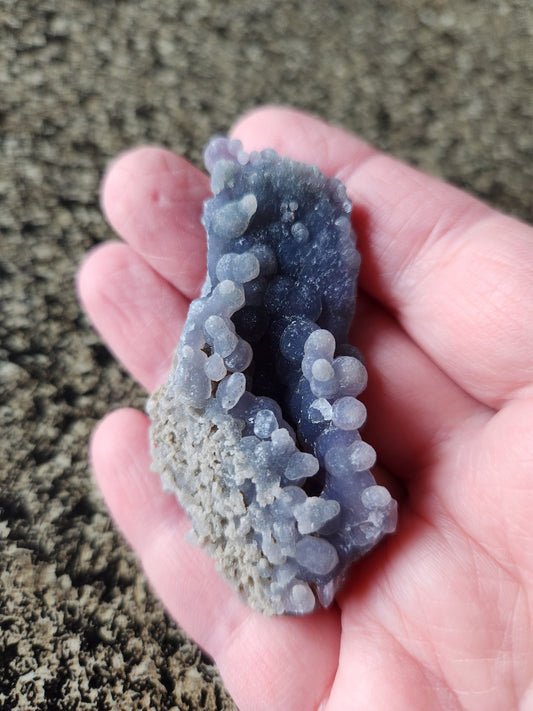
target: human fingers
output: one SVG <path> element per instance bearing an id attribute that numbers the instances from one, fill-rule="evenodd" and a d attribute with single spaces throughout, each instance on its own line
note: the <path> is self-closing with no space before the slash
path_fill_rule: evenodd
<path id="1" fill-rule="evenodd" d="M 150 392 L 164 380 L 168 372 L 188 309 L 188 300 L 127 245 L 119 243 L 107 243 L 90 252 L 78 271 L 77 286 L 79 298 L 95 328 L 124 367 Z"/>
<path id="2" fill-rule="evenodd" d="M 447 442 L 460 421 L 463 426 L 483 408 L 453 383 L 398 327 L 394 320 L 371 300 L 361 300 L 355 322 L 356 342 L 367 358 L 370 372 L 369 385 L 364 398 L 371 413 L 366 430 L 379 455 L 381 462 L 395 475 L 409 478 L 426 460 L 438 442 Z M 127 245 L 114 243 L 101 247 L 91 254 L 82 267 L 78 280 L 80 298 L 95 327 L 124 366 L 150 391 L 163 381 L 168 371 L 188 308 L 188 301 Z"/>
<path id="3" fill-rule="evenodd" d="M 337 666 L 340 629 L 337 610 L 322 611 L 305 618 L 290 617 L 268 618 L 248 609 L 216 572 L 214 564 L 204 551 L 185 542 L 184 535 L 191 525 L 173 496 L 163 492 L 155 474 L 151 473 L 148 446 L 148 419 L 136 410 L 119 410 L 106 417 L 94 433 L 91 444 L 91 459 L 96 477 L 113 518 L 140 558 L 148 579 L 174 619 L 215 659 L 229 691 L 241 710 L 283 709 L 298 711 L 303 708 L 317 708 L 328 691 Z"/>
<path id="4" fill-rule="evenodd" d="M 354 217 L 363 259 L 361 286 L 395 315 L 406 330 L 447 373 L 476 398 L 492 407 L 499 407 L 506 399 L 531 388 L 533 379 L 533 230 L 518 221 L 500 214 L 467 194 L 373 149 L 355 137 L 308 115 L 288 109 L 267 108 L 247 114 L 234 128 L 233 134 L 242 139 L 247 150 L 272 146 L 282 154 L 306 162 L 315 162 L 327 175 L 336 175 L 343 181 L 354 204 Z"/>
<path id="5" fill-rule="evenodd" d="M 111 164 L 102 183 L 101 194 L 102 207 L 111 226 L 151 267 L 189 298 L 197 296 L 204 278 L 206 269 L 206 244 L 204 232 L 200 222 L 203 200 L 209 195 L 209 182 L 207 176 L 182 158 L 167 150 L 152 146 L 146 146 L 125 152 Z"/>

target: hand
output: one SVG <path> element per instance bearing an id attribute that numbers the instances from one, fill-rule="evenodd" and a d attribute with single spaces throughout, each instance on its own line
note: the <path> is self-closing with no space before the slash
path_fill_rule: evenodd
<path id="1" fill-rule="evenodd" d="M 369 365 L 365 438 L 376 448 L 381 465 L 403 490 L 398 531 L 352 569 L 351 578 L 332 608 L 304 618 L 266 618 L 244 606 L 217 573 L 207 554 L 182 540 L 190 525 L 175 499 L 162 492 L 158 476 L 150 472 L 146 415 L 130 409 L 115 411 L 99 424 L 90 446 L 93 468 L 112 516 L 140 558 L 150 582 L 176 621 L 214 658 L 240 711 L 265 709 L 289 711 L 366 709 L 498 711 L 533 707 L 533 230 L 455 189 L 379 153 L 356 138 L 295 111 L 267 107 L 243 118 L 233 131 L 247 150 L 272 146 L 282 155 L 316 165 L 343 181 L 354 204 L 354 221 L 363 263 L 354 338 Z M 206 176 L 179 157 L 158 148 L 141 148 L 122 155 L 110 168 L 101 193 L 107 219 L 125 243 L 106 244 L 89 255 L 79 274 L 79 295 L 90 318 L 118 359 L 148 391 L 165 379 L 190 300 L 198 295 L 205 270 L 205 239 L 199 222 L 203 199 L 210 193 Z"/>

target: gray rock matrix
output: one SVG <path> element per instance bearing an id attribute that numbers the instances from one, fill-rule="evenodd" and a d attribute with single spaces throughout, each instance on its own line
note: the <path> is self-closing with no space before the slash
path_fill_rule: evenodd
<path id="1" fill-rule="evenodd" d="M 153 466 L 162 476 L 165 487 L 176 494 L 193 524 L 193 537 L 211 553 L 224 576 L 251 606 L 267 614 L 307 614 L 320 604 L 327 608 L 345 579 L 350 566 L 396 526 L 397 507 L 386 488 L 377 485 L 369 469 L 375 462 L 375 452 L 358 434 L 367 412 L 357 397 L 366 386 L 367 374 L 358 352 L 346 342 L 355 307 L 356 280 L 360 261 L 350 220 L 352 206 L 340 181 L 326 178 L 317 168 L 279 157 L 272 149 L 247 154 L 239 141 L 216 136 L 207 146 L 204 157 L 214 196 L 205 202 L 203 219 L 208 241 L 208 274 L 200 297 L 192 302 L 168 380 L 149 400 Z"/>
<path id="2" fill-rule="evenodd" d="M 528 0 L 465 2 L 457 0 L 423 0 L 417 3 L 357 2 L 258 3 L 251 0 L 184 2 L 147 0 L 143 3 L 6 0 L 0 3 L 4 30 L 0 44 L 1 117 L 2 129 L 0 224 L 0 390 L 3 436 L 0 446 L 0 627 L 0 708 L 63 711 L 236 710 L 214 667 L 165 614 L 123 539 L 111 523 L 89 473 L 86 448 L 91 429 L 110 408 L 145 405 L 146 392 L 124 373 L 81 314 L 72 285 L 73 273 L 88 248 L 112 237 L 98 203 L 98 185 L 106 165 L 120 151 L 146 141 L 161 143 L 199 164 L 204 142 L 253 106 L 267 102 L 296 105 L 340 125 L 393 154 L 465 188 L 499 208 L 530 221 L 533 213 L 532 159 L 533 4 Z M 357 223 L 365 230 L 365 212 L 358 210 Z M 400 421 L 400 432 L 415 422 Z"/>

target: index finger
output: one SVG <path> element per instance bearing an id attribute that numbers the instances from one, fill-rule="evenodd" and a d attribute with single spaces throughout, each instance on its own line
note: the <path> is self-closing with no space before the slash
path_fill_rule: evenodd
<path id="1" fill-rule="evenodd" d="M 126 152 L 117 157 L 109 167 L 102 184 L 101 193 L 102 207 L 111 226 L 153 269 L 189 299 L 197 297 L 206 272 L 206 240 L 200 221 L 203 201 L 209 194 L 209 178 L 183 158 L 158 146 L 144 146 Z"/>

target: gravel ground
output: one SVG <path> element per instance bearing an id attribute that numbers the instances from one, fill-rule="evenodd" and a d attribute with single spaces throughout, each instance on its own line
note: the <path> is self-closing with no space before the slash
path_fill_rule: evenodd
<path id="1" fill-rule="evenodd" d="M 530 0 L 433 0 L 393 3 L 386 0 L 288 1 L 218 0 L 176 0 L 106 1 L 0 0 L 0 419 L 4 428 L 0 447 L 0 707 L 7 709 L 204 709 L 224 711 L 236 709 L 211 661 L 171 622 L 149 589 L 135 560 L 110 522 L 86 464 L 87 439 L 94 423 L 110 409 L 125 405 L 143 406 L 145 395 L 112 359 L 79 310 L 72 285 L 75 269 L 87 249 L 112 236 L 98 208 L 98 182 L 106 164 L 120 150 L 146 141 L 162 143 L 198 163 L 203 145 L 211 134 L 226 130 L 241 111 L 268 102 L 294 104 L 342 125 L 400 157 L 473 192 L 494 205 L 523 218 L 531 218 L 533 203 L 533 11 Z"/>

